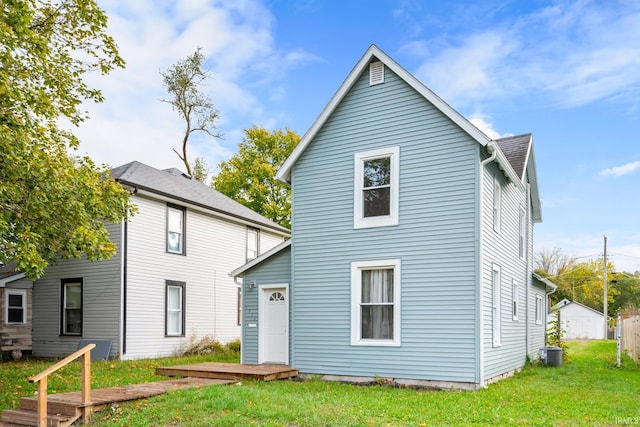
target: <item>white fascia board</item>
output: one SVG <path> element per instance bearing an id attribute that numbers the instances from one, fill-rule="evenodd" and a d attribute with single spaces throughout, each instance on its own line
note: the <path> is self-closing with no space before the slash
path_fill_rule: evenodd
<path id="1" fill-rule="evenodd" d="M 229 273 L 229 276 L 236 277 L 242 274 L 246 271 L 258 264 L 278 253 L 291 245 L 291 239 L 288 239 L 266 252 L 262 254 L 238 268 Z"/>
<path id="2" fill-rule="evenodd" d="M 0 288 L 5 287 L 6 287 L 6 284 L 23 278 L 25 277 L 25 273 L 24 272 L 20 272 L 8 277 L 1 279 L 0 280 Z"/>

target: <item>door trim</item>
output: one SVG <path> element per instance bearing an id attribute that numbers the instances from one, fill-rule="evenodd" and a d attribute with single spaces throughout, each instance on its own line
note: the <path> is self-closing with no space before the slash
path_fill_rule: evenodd
<path id="1" fill-rule="evenodd" d="M 289 345 L 290 337 L 289 318 L 290 302 L 289 284 L 265 284 L 258 286 L 259 319 L 258 332 L 258 363 L 260 364 L 264 363 L 264 346 L 265 340 L 264 336 L 265 330 L 264 326 L 265 302 L 265 297 L 268 291 L 276 289 L 284 289 L 286 298 L 285 321 L 286 325 L 285 356 L 284 364 L 289 365 Z"/>

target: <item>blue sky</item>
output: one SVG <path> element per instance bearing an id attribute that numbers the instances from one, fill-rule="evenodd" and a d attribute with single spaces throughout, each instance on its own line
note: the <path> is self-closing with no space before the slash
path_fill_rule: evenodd
<path id="1" fill-rule="evenodd" d="M 573 257 L 595 258 L 602 255 L 603 235 L 608 235 L 610 255 L 618 270 L 640 271 L 640 4 L 637 0 L 429 1 L 236 0 L 224 1 L 98 0 L 110 17 L 109 32 L 116 40 L 128 67 L 105 77 L 90 75 L 90 83 L 102 89 L 107 100 L 102 104 L 86 106 L 92 118 L 75 131 L 82 141 L 79 154 L 88 154 L 97 162 L 115 166 L 136 160 L 158 168 L 182 167 L 172 148 L 179 147 L 183 124 L 167 103 L 159 101 L 166 96 L 159 72 L 200 47 L 207 58 L 206 66 L 211 76 L 205 89 L 220 112 L 219 131 L 225 136 L 220 140 L 198 137 L 191 140 L 190 157 L 202 156 L 213 167 L 233 154 L 242 138 L 242 130 L 255 124 L 271 129 L 288 127 L 303 135 L 369 45 L 374 43 L 486 133 L 494 137 L 533 132 L 544 223 L 535 225 L 535 250 L 559 248 Z"/>

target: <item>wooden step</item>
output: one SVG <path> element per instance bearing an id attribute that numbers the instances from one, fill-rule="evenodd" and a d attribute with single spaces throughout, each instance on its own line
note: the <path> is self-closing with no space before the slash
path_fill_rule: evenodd
<path id="1" fill-rule="evenodd" d="M 38 426 L 38 418 L 36 412 L 19 409 L 11 409 L 2 411 L 2 423 L 6 424 L 24 426 Z M 77 418 L 62 415 L 48 414 L 47 419 L 47 427 L 69 427 Z"/>
<path id="2" fill-rule="evenodd" d="M 52 414 L 78 418 L 81 414 L 81 410 L 72 404 L 67 404 L 48 399 L 47 406 L 47 413 Z M 38 403 L 37 397 L 24 397 L 20 399 L 20 409 L 35 412 L 37 411 Z"/>

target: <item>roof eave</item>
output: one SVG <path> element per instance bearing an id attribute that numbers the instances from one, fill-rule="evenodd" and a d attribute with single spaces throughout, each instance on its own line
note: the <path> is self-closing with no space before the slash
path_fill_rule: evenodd
<path id="1" fill-rule="evenodd" d="M 266 252 L 262 254 L 238 268 L 229 273 L 229 276 L 234 277 L 238 277 L 246 271 L 259 264 L 290 246 L 291 244 L 291 239 L 288 239 Z"/>
<path id="2" fill-rule="evenodd" d="M 291 234 L 290 230 L 276 224 L 273 226 L 246 218 L 239 215 L 235 215 L 220 209 L 209 206 L 154 189 L 149 187 L 124 180 L 118 179 L 117 181 L 124 186 L 128 186 L 134 189 L 134 193 L 144 194 L 155 197 L 159 197 L 167 201 L 178 201 L 198 208 L 199 209 L 212 213 L 219 217 L 253 226 L 262 229 L 267 229 L 287 237 Z"/>

